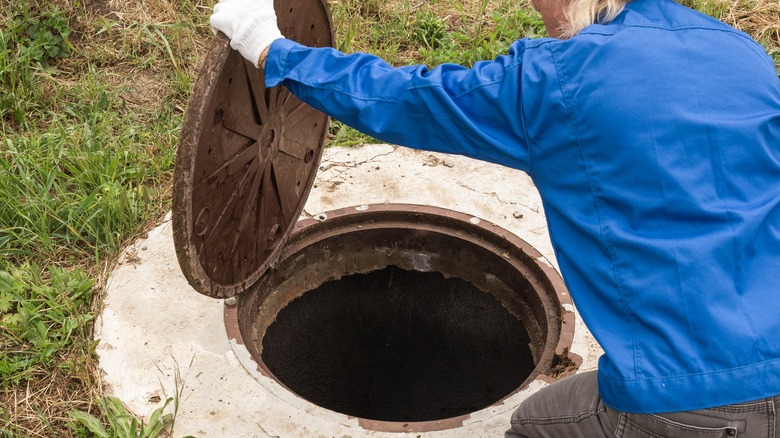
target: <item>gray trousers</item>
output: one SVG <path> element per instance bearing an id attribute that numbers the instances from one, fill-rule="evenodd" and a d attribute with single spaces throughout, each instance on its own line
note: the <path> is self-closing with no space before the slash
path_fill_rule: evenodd
<path id="1" fill-rule="evenodd" d="M 661 414 L 634 414 L 615 411 L 604 404 L 598 393 L 596 371 L 579 374 L 563 379 L 541 390 L 530 397 L 516 410 L 512 417 L 510 430 L 506 431 L 505 438 L 719 438 L 780 438 L 778 415 L 780 411 L 780 396 L 744 403 L 709 409 Z"/>

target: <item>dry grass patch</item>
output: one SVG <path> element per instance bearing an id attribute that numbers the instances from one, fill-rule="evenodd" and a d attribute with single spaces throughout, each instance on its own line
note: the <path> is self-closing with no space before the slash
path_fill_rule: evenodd
<path id="1" fill-rule="evenodd" d="M 780 75 L 780 0 L 679 0 L 685 5 L 701 11 L 730 25 L 748 34 L 754 39 L 763 45 L 774 59 Z"/>
<path id="2" fill-rule="evenodd" d="M 731 1 L 728 10 L 721 19 L 732 26 L 749 34 L 755 39 L 771 49 L 780 49 L 780 1 L 776 0 L 755 0 L 750 3 L 745 4 L 744 0 L 742 1 Z"/>

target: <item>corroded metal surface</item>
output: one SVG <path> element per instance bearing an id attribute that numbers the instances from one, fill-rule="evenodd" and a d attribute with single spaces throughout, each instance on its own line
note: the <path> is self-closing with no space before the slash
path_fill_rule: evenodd
<path id="1" fill-rule="evenodd" d="M 192 286 L 201 293 L 217 298 L 233 296 L 253 284 L 274 261 L 301 212 L 316 174 L 327 130 L 327 117 L 299 100 L 282 86 L 265 89 L 263 69 L 257 69 L 229 47 L 227 39 L 220 33 L 208 55 L 195 87 L 182 129 L 176 160 L 173 203 L 173 230 L 177 255 L 183 272 Z M 310 46 L 333 46 L 333 37 L 330 13 L 325 0 L 277 0 L 275 4 L 280 28 L 284 36 Z"/>

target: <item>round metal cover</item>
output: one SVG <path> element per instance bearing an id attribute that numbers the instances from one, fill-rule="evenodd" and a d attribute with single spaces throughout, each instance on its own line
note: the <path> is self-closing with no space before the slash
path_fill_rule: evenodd
<path id="1" fill-rule="evenodd" d="M 328 124 L 327 116 L 300 101 L 281 85 L 266 90 L 264 72 L 243 59 L 239 53 L 230 48 L 227 38 L 219 34 L 202 67 L 184 120 L 175 166 L 173 202 L 173 236 L 179 263 L 186 278 L 198 292 L 217 298 L 233 296 L 251 286 L 276 259 L 303 208 L 318 168 Z M 281 32 L 288 38 L 309 46 L 332 46 L 334 41 L 330 12 L 325 0 L 275 0 L 275 7 Z"/>

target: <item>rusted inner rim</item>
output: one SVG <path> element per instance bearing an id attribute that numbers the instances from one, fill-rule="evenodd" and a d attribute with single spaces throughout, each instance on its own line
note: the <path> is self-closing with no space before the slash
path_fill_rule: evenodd
<path id="1" fill-rule="evenodd" d="M 245 345 L 257 363 L 257 371 L 276 379 L 260 360 L 263 335 L 276 316 L 289 302 L 324 283 L 347 275 L 370 272 L 392 265 L 408 270 L 433 271 L 460 278 L 493 295 L 512 313 L 524 321 L 532 341 L 531 350 L 537 365 L 531 374 L 513 394 L 537 379 L 548 381 L 575 370 L 581 360 L 568 352 L 574 336 L 574 314 L 570 311 L 572 302 L 560 276 L 532 246 L 513 234 L 493 224 L 462 213 L 429 206 L 385 204 L 335 210 L 298 222 L 277 263 L 255 285 L 239 298 L 237 306 L 226 305 L 225 320 L 229 337 Z M 459 427 L 470 415 L 439 420 L 405 423 L 359 419 L 364 429 L 401 432 L 442 430 Z"/>
<path id="2" fill-rule="evenodd" d="M 314 181 L 328 127 L 328 117 L 300 101 L 281 85 L 266 90 L 264 72 L 245 60 L 229 47 L 227 38 L 219 34 L 205 59 L 184 120 L 175 166 L 173 204 L 173 233 L 178 260 L 185 277 L 198 292 L 214 297 L 227 297 L 240 293 L 254 283 L 279 254 L 284 242 L 299 216 Z M 275 6 L 281 31 L 289 38 L 309 46 L 332 46 L 334 41 L 330 12 L 326 0 L 275 0 Z"/>

